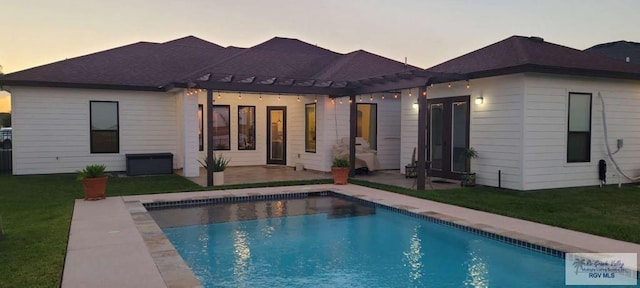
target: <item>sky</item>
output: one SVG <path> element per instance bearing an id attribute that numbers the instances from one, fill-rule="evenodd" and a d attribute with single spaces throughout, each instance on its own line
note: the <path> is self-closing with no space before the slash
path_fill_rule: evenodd
<path id="1" fill-rule="evenodd" d="M 451 0 L 273 0 L 267 1 L 233 0 L 98 0 L 0 0 L 0 63 L 4 74 L 142 41 L 163 42 L 192 35 L 223 46 L 251 47 L 277 36 L 297 39 L 342 53 L 361 49 L 396 60 L 424 68 L 429 67 L 515 35 L 543 37 L 546 41 L 578 49 L 585 49 L 597 44 L 621 40 L 640 42 L 640 17 L 636 16 L 640 8 L 640 0 L 477 0 L 473 1 Z M 10 95 L 0 91 L 0 113 L 10 110 Z"/>

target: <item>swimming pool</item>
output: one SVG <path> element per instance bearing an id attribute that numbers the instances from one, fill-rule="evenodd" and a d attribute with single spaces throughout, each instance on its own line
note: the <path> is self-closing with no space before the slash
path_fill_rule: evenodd
<path id="1" fill-rule="evenodd" d="M 205 287 L 471 287 L 553 287 L 564 286 L 564 262 L 562 258 L 521 248 L 472 233 L 466 232 L 433 222 L 401 214 L 375 205 L 327 196 L 311 196 L 300 199 L 281 199 L 257 202 L 225 203 L 203 206 L 163 209 L 149 211 L 168 238 Z"/>

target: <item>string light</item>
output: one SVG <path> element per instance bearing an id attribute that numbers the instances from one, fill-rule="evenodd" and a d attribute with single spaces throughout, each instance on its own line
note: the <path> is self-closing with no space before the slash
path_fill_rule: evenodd
<path id="1" fill-rule="evenodd" d="M 221 95 L 219 90 L 218 93 L 217 98 L 220 99 L 221 99 Z"/>
<path id="2" fill-rule="evenodd" d="M 359 97 L 359 102 L 360 102 L 364 101 L 362 100 L 362 96 Z"/>
<path id="3" fill-rule="evenodd" d="M 353 104 L 351 103 L 353 102 L 351 98 L 349 98 L 349 104 Z"/>
<path id="4" fill-rule="evenodd" d="M 259 100 L 262 101 L 263 99 L 261 95 L 261 92 L 259 95 Z"/>
<path id="5" fill-rule="evenodd" d="M 335 105 L 335 99 L 332 98 L 331 101 L 331 103 Z"/>
<path id="6" fill-rule="evenodd" d="M 297 100 L 297 102 L 300 102 L 300 97 L 298 95 Z"/>
<path id="7" fill-rule="evenodd" d="M 341 106 L 343 103 L 342 98 L 340 98 L 339 103 Z"/>
<path id="8" fill-rule="evenodd" d="M 314 103 L 317 103 L 318 99 L 317 101 L 317 96 L 315 96 L 314 101 Z"/>
<path id="9" fill-rule="evenodd" d="M 448 88 L 451 88 L 452 84 L 451 86 L 451 83 L 448 83 Z"/>
<path id="10" fill-rule="evenodd" d="M 433 88 L 434 86 L 433 82 L 432 84 L 431 82 L 430 87 Z"/>
<path id="11" fill-rule="evenodd" d="M 394 99 L 397 99 L 398 98 L 398 94 L 394 94 Z"/>
<path id="12" fill-rule="evenodd" d="M 469 89 L 470 88 L 470 84 L 468 80 L 467 79 L 466 88 Z"/>
<path id="13" fill-rule="evenodd" d="M 385 95 L 383 93 L 381 96 L 381 100 L 384 100 L 385 99 Z"/>
<path id="14" fill-rule="evenodd" d="M 426 89 L 425 91 L 423 91 L 422 95 L 425 96 L 427 95 Z"/>
<path id="15" fill-rule="evenodd" d="M 411 97 L 412 97 L 412 91 L 410 88 L 408 96 Z"/>
<path id="16" fill-rule="evenodd" d="M 242 100 L 242 96 L 241 92 L 239 92 L 238 99 L 241 100 Z"/>
<path id="17" fill-rule="evenodd" d="M 371 93 L 369 100 L 372 101 L 373 101 L 373 96 Z"/>
<path id="18" fill-rule="evenodd" d="M 281 96 L 279 93 L 277 100 L 280 101 L 281 101 Z"/>

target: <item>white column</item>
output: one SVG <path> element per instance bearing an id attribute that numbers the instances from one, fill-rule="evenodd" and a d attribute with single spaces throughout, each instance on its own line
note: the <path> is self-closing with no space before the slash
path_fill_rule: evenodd
<path id="1" fill-rule="evenodd" d="M 199 149 L 198 130 L 198 93 L 190 95 L 182 94 L 182 125 L 183 123 L 182 132 L 183 130 L 182 137 L 183 157 L 184 161 L 183 166 L 183 172 L 185 177 L 198 177 L 200 172 L 198 160 L 199 155 L 198 153 Z"/>

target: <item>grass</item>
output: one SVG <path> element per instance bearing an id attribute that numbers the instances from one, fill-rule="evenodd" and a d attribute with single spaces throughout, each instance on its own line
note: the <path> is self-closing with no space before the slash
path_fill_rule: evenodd
<path id="1" fill-rule="evenodd" d="M 640 188 L 632 185 L 626 185 L 619 189 L 615 186 L 608 186 L 604 188 L 592 187 L 569 188 L 522 192 L 486 187 L 464 188 L 448 190 L 437 190 L 424 192 L 360 180 L 350 179 L 351 183 L 435 201 L 469 208 L 550 225 L 640 244 Z"/>
<path id="2" fill-rule="evenodd" d="M 5 232 L 4 239 L 0 241 L 0 287 L 59 287 L 62 273 L 74 200 L 83 197 L 81 184 L 75 180 L 76 175 L 17 176 L 0 175 L 0 212 Z M 169 176 L 122 178 L 110 178 L 107 187 L 107 196 L 172 192 L 201 189 L 201 187 L 179 176 Z"/>

